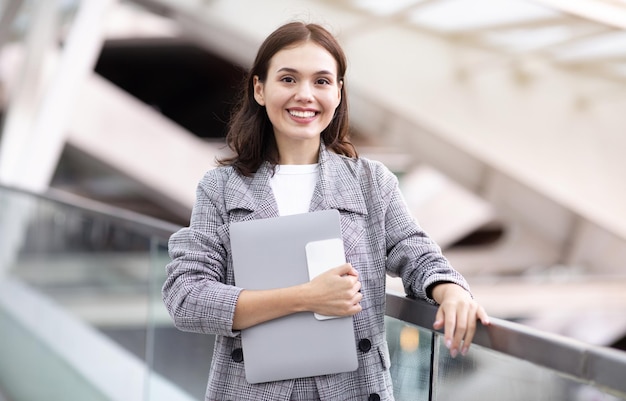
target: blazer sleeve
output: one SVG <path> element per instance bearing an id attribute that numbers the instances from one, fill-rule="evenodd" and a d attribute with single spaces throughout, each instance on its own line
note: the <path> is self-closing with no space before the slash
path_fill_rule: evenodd
<path id="1" fill-rule="evenodd" d="M 170 237 L 168 248 L 171 261 L 166 267 L 167 276 L 162 291 L 164 303 L 177 328 L 188 331 L 229 336 L 235 336 L 239 332 L 232 330 L 233 320 L 236 302 L 242 289 L 227 283 L 227 273 L 228 253 L 222 242 L 227 238 L 227 221 L 219 200 L 223 191 L 223 185 L 215 169 L 205 175 L 197 187 L 195 204 L 192 213 L 189 226 L 181 229 Z"/>
<path id="2" fill-rule="evenodd" d="M 441 282 L 454 282 L 469 291 L 469 286 L 463 276 L 453 268 L 443 254 L 440 248 L 424 231 L 410 212 L 401 193 L 396 176 L 387 169 L 381 166 L 378 172 L 378 183 L 383 201 L 385 232 L 385 239 L 387 250 L 387 258 L 386 265 L 387 273 L 394 277 L 401 277 L 406 294 L 410 296 L 424 299 L 432 303 L 436 303 L 430 294 L 432 286 Z"/>

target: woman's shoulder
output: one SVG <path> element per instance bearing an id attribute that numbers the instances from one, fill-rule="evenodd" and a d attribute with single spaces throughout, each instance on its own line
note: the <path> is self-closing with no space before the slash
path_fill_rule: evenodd
<path id="1" fill-rule="evenodd" d="M 214 189 L 218 187 L 225 187 L 229 181 L 235 177 L 238 177 L 239 175 L 235 169 L 231 166 L 217 166 L 213 168 L 206 171 L 200 180 L 199 185 L 201 187 Z"/>
<path id="2" fill-rule="evenodd" d="M 356 157 L 350 157 L 336 154 L 335 156 L 345 164 L 349 169 L 353 171 L 355 175 L 362 177 L 364 175 L 370 176 L 377 179 L 385 179 L 395 178 L 395 175 L 383 162 L 362 156 Z"/>
<path id="3" fill-rule="evenodd" d="M 205 172 L 201 180 L 202 181 L 227 181 L 232 177 L 238 174 L 234 167 L 230 165 L 225 165 L 223 166 L 217 166 L 210 169 Z"/>

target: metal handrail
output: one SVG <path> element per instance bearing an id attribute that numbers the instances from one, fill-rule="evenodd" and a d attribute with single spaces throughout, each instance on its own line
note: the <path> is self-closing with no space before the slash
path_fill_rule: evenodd
<path id="1" fill-rule="evenodd" d="M 592 345 L 560 335 L 541 331 L 524 325 L 491 317 L 489 326 L 478 325 L 473 343 L 481 346 L 552 370 L 560 374 L 566 375 L 583 382 L 591 383 L 598 388 L 626 395 L 626 352 L 606 347 Z M 387 290 L 386 315 L 434 332 L 442 332 L 432 329 L 438 307 L 423 300 L 410 298 Z"/>
<path id="2" fill-rule="evenodd" d="M 44 193 L 37 193 L 19 188 L 10 187 L 0 184 L 0 191 L 8 191 L 40 199 L 54 203 L 61 206 L 79 210 L 94 216 L 106 217 L 123 227 L 131 227 L 136 231 L 156 237 L 161 240 L 167 240 L 171 234 L 179 229 L 179 225 L 172 223 L 136 212 L 106 204 L 61 190 L 50 188 Z"/>

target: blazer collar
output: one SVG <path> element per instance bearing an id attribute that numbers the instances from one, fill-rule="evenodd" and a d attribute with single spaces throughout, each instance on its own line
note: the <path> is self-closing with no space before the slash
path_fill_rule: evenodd
<path id="1" fill-rule="evenodd" d="M 319 178 L 311 202 L 310 211 L 333 209 L 342 210 L 367 215 L 367 208 L 357 173 L 354 168 L 355 163 L 349 159 L 331 152 L 322 144 L 320 148 L 319 165 Z M 269 182 L 272 172 L 272 167 L 268 162 L 264 162 L 252 177 L 242 176 L 236 173 L 232 174 L 228 180 L 224 191 L 225 205 L 228 212 L 238 209 L 243 209 L 252 212 L 246 219 L 278 217 L 278 209 Z"/>
<path id="2" fill-rule="evenodd" d="M 224 201 L 227 212 L 239 209 L 246 210 L 252 212 L 245 220 L 261 218 L 278 217 L 278 211 L 277 205 L 271 189 L 269 181 L 272 173 L 272 168 L 268 162 L 264 162 L 253 176 L 249 177 L 242 176 L 235 171 L 230 175 L 225 187 L 224 194 Z"/>
<path id="3" fill-rule="evenodd" d="M 311 211 L 329 209 L 334 209 L 347 211 L 365 215 L 367 214 L 367 210 L 363 190 L 360 186 L 359 176 L 355 169 L 355 161 L 327 150 L 322 143 L 320 150 L 319 164 L 320 172 L 319 179 L 314 192 L 311 204 Z"/>

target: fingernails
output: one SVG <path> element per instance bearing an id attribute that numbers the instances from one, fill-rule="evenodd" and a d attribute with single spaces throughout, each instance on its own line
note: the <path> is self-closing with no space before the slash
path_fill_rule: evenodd
<path id="1" fill-rule="evenodd" d="M 461 351 L 461 354 L 464 356 L 466 356 L 469 350 L 468 347 L 463 347 Z"/>
<path id="2" fill-rule="evenodd" d="M 454 348 L 450 350 L 450 354 L 452 358 L 456 358 L 456 357 L 458 354 L 458 350 L 455 348 Z"/>
<path id="3" fill-rule="evenodd" d="M 450 349 L 452 345 L 452 341 L 450 340 L 446 340 L 445 344 L 448 349 Z"/>

